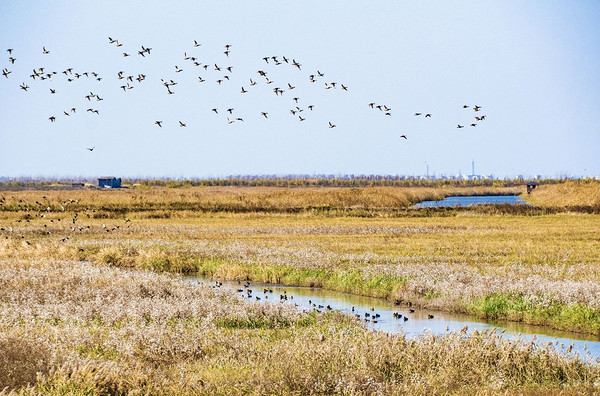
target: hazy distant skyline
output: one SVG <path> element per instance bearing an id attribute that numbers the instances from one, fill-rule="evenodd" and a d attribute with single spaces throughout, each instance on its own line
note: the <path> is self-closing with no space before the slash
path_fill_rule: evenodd
<path id="1" fill-rule="evenodd" d="M 130 1 L 78 2 L 8 1 L 0 3 L 0 68 L 11 72 L 7 78 L 0 75 L 0 176 L 94 176 L 199 178 L 260 174 L 365 174 L 424 175 L 428 163 L 430 175 L 470 174 L 473 159 L 478 174 L 500 177 L 543 175 L 547 177 L 600 175 L 600 3 L 585 1 L 470 1 L 278 2 Z M 44 81 L 29 76 L 40 68 L 57 74 Z M 118 72 L 135 77 L 128 83 L 118 78 Z M 392 109 L 379 111 L 368 106 L 372 102 Z M 101 81 L 82 75 L 96 71 Z M 167 89 L 160 80 L 178 82 Z M 139 56 L 142 46 L 153 50 Z M 146 77 L 141 83 L 135 80 L 141 73 Z M 107 38 L 119 39 L 119 48 Z M 266 71 L 268 80 L 257 71 Z M 18 88 L 25 82 L 28 91 Z M 275 87 L 285 91 L 275 95 Z"/>

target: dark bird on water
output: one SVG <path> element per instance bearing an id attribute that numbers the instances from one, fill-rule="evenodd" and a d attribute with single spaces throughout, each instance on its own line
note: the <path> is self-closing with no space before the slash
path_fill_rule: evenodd
<path id="1" fill-rule="evenodd" d="M 465 127 L 463 126 L 459 124 L 458 123 L 457 128 L 460 128 L 458 129 Z"/>

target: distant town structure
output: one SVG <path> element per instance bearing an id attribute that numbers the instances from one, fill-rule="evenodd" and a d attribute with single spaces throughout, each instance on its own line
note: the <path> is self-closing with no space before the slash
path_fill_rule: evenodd
<path id="1" fill-rule="evenodd" d="M 121 178 L 116 178 L 112 176 L 108 177 L 104 177 L 98 178 L 98 187 L 101 188 L 121 188 Z"/>

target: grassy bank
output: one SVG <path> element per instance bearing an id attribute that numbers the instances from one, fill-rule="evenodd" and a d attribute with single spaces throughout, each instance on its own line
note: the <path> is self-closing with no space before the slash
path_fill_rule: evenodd
<path id="1" fill-rule="evenodd" d="M 592 180 L 585 180 L 580 182 L 572 181 L 559 184 L 545 185 L 540 185 L 527 196 L 527 201 L 537 206 L 549 207 L 568 208 L 575 210 L 586 208 L 594 209 L 596 212 L 600 212 L 600 181 Z"/>

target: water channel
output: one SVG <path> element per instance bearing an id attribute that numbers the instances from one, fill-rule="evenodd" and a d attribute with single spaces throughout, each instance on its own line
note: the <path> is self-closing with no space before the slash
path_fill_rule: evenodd
<path id="1" fill-rule="evenodd" d="M 582 357 L 588 356 L 596 361 L 600 361 L 600 337 L 591 335 L 557 331 L 541 326 L 532 326 L 516 322 L 498 321 L 485 321 L 466 315 L 397 306 L 387 300 L 332 291 L 316 288 L 254 283 L 231 281 L 217 281 L 213 279 L 194 276 L 184 278 L 191 283 L 203 283 L 213 286 L 222 282 L 220 288 L 233 291 L 250 301 L 265 303 L 277 303 L 294 304 L 301 310 L 309 312 L 313 310 L 326 311 L 328 306 L 333 310 L 352 315 L 357 315 L 369 329 L 396 333 L 402 331 L 409 337 L 416 337 L 427 332 L 438 336 L 449 332 L 458 332 L 466 325 L 470 335 L 474 330 L 483 331 L 490 331 L 495 328 L 497 334 L 509 339 L 535 340 L 536 344 L 543 348 L 550 340 L 558 351 L 566 349 L 572 344 L 574 350 Z"/>
<path id="2" fill-rule="evenodd" d="M 490 204 L 520 204 L 529 205 L 521 197 L 516 195 L 494 196 L 486 195 L 488 196 L 451 196 L 439 201 L 423 201 L 413 206 L 418 208 L 429 207 L 443 207 L 464 206 Z"/>

